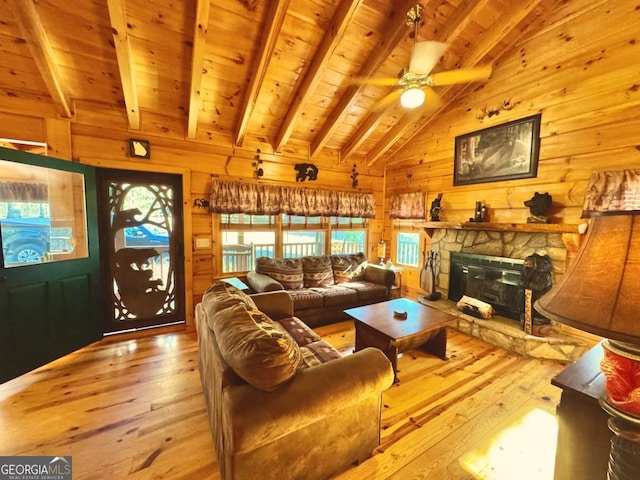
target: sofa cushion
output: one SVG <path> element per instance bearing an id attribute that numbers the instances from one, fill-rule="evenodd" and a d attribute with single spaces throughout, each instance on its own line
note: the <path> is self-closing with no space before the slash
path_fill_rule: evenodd
<path id="1" fill-rule="evenodd" d="M 362 253 L 354 254 L 332 255 L 330 257 L 332 265 L 335 283 L 338 284 L 350 281 L 358 281 L 364 279 L 365 272 L 367 265 L 367 261 L 365 255 Z"/>
<path id="2" fill-rule="evenodd" d="M 293 301 L 295 311 L 313 308 L 319 308 L 324 306 L 324 298 L 321 294 L 312 290 L 302 288 L 304 289 L 290 290 L 288 292 Z"/>
<path id="3" fill-rule="evenodd" d="M 238 303 L 242 303 L 250 310 L 257 310 L 255 303 L 251 297 L 229 283 L 222 281 L 217 281 L 209 286 L 203 295 L 202 302 L 209 318 L 213 318 L 215 314 L 229 307 Z"/>
<path id="4" fill-rule="evenodd" d="M 302 263 L 299 258 L 282 258 L 274 259 L 266 257 L 258 257 L 256 260 L 256 272 L 263 274 L 268 275 L 280 283 L 286 290 L 295 289 L 299 289 L 303 287 L 303 270 Z"/>
<path id="5" fill-rule="evenodd" d="M 325 363 L 329 361 L 341 358 L 341 354 L 332 346 L 323 340 L 320 340 L 301 347 L 302 359 L 298 369 L 305 369 Z"/>
<path id="6" fill-rule="evenodd" d="M 334 279 L 332 266 L 330 258 L 325 255 L 320 256 L 312 256 L 302 257 L 301 261 L 303 268 L 304 287 L 308 288 L 315 287 L 322 287 L 334 284 Z"/>
<path id="7" fill-rule="evenodd" d="M 308 326 L 303 321 L 296 317 L 287 317 L 278 321 L 291 336 L 298 345 L 301 346 L 307 345 L 321 340 L 321 337 Z"/>
<path id="8" fill-rule="evenodd" d="M 353 289 L 345 288 L 341 285 L 333 285 L 333 286 L 313 288 L 312 291 L 322 294 L 324 301 L 324 306 L 329 307 L 343 305 L 345 308 L 358 302 L 358 297 L 357 292 Z"/>
<path id="9" fill-rule="evenodd" d="M 385 299 L 387 295 L 387 288 L 383 285 L 366 281 L 356 281 L 352 282 L 346 282 L 339 284 L 342 286 L 356 291 L 360 302 L 381 299 Z"/>
<path id="10" fill-rule="evenodd" d="M 208 317 L 208 322 L 215 334 L 221 354 L 229 366 L 233 369 L 236 374 L 258 389 L 266 391 L 273 391 L 293 377 L 297 371 L 301 358 L 301 352 L 299 346 L 280 324 L 274 321 L 258 310 L 250 310 L 244 303 L 239 302 L 221 311 L 212 318 Z"/>

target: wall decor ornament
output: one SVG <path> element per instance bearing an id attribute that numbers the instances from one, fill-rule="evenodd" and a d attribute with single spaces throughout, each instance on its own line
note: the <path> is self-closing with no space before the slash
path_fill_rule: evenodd
<path id="1" fill-rule="evenodd" d="M 129 138 L 129 156 L 132 158 L 137 158 L 150 159 L 150 142 L 147 140 Z"/>
<path id="2" fill-rule="evenodd" d="M 256 179 L 260 179 L 264 174 L 264 170 L 260 166 L 263 162 L 263 161 L 260 157 L 261 150 L 257 148 L 256 153 L 256 154 L 254 158 L 254 163 L 253 161 L 252 165 L 254 168 L 254 174 L 256 178 Z"/>
<path id="3" fill-rule="evenodd" d="M 309 181 L 313 181 L 317 180 L 319 170 L 314 164 L 310 163 L 298 163 L 300 164 L 295 164 L 294 168 L 297 172 L 296 177 L 296 182 L 303 182 L 308 179 Z"/>
<path id="4" fill-rule="evenodd" d="M 454 186 L 510 180 L 536 177 L 537 173 L 540 137 L 540 128 L 541 114 L 532 116 L 491 127 L 482 130 L 455 137 L 454 170 Z"/>
<path id="5" fill-rule="evenodd" d="M 357 178 L 359 174 L 357 171 L 355 162 L 353 165 L 352 172 L 350 177 L 352 180 L 352 186 L 353 188 L 357 188 L 358 184 L 358 180 Z"/>

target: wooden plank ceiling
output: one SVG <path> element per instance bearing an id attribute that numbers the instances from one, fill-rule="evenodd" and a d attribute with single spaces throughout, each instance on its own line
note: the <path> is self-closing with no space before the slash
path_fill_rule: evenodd
<path id="1" fill-rule="evenodd" d="M 370 165 L 389 159 L 466 88 L 482 88 L 482 82 L 436 88 L 443 104 L 436 109 L 431 106 L 407 111 L 394 102 L 381 109 L 378 103 L 395 87 L 353 83 L 354 77 L 398 77 L 409 62 L 413 43 L 413 29 L 405 23 L 407 11 L 417 3 L 413 0 L 67 0 L 2 0 L 6 6 L 0 10 L 0 97 L 6 109 L 28 113 L 73 118 L 75 100 L 122 111 L 131 130 L 140 129 L 147 111 L 174 119 L 184 125 L 185 137 L 208 142 L 213 137 L 228 145 L 241 147 L 248 139 L 270 145 L 273 151 L 287 151 L 287 143 L 307 145 L 312 159 L 325 149 L 338 151 L 341 159 L 353 158 L 366 161 Z M 545 14 L 558 0 L 423 0 L 424 11 L 418 28 L 418 40 L 446 41 L 450 46 L 433 71 L 439 71 L 494 64 L 506 50 L 513 48 L 521 37 L 543 27 Z"/>

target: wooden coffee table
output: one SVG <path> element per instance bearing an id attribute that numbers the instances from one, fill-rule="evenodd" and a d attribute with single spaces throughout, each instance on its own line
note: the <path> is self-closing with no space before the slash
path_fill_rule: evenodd
<path id="1" fill-rule="evenodd" d="M 408 350 L 420 347 L 425 351 L 446 360 L 446 340 L 447 336 L 445 326 L 456 321 L 457 317 L 406 298 L 401 298 L 364 306 L 348 309 L 344 312 L 354 320 L 355 330 L 355 352 L 368 347 L 375 347 L 383 351 L 392 364 L 396 382 L 397 380 L 397 355 Z M 401 319 L 394 317 L 394 311 L 407 312 L 407 319 Z"/>

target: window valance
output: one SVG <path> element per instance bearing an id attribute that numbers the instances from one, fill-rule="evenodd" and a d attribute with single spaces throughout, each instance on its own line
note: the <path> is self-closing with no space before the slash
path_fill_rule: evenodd
<path id="1" fill-rule="evenodd" d="M 425 194 L 422 192 L 411 192 L 407 193 L 395 194 L 390 197 L 390 205 L 389 212 L 391 218 L 408 219 L 419 219 L 424 220 L 426 216 L 425 207 Z"/>
<path id="2" fill-rule="evenodd" d="M 585 197 L 582 218 L 588 218 L 591 212 L 604 211 L 621 211 L 640 210 L 640 169 L 626 169 L 628 170 L 594 172 L 590 178 Z"/>
<path id="3" fill-rule="evenodd" d="M 0 201 L 11 202 L 44 202 L 48 201 L 48 188 L 47 184 L 37 183 L 9 182 L 0 182 Z"/>
<path id="4" fill-rule="evenodd" d="M 240 182 L 213 180 L 212 184 L 210 202 L 210 212 L 215 213 L 223 213 L 228 214 L 241 213 L 257 215 L 272 215 L 283 214 L 303 216 L 329 216 L 375 218 L 375 196 L 371 193 L 346 192 L 256 184 Z"/>

